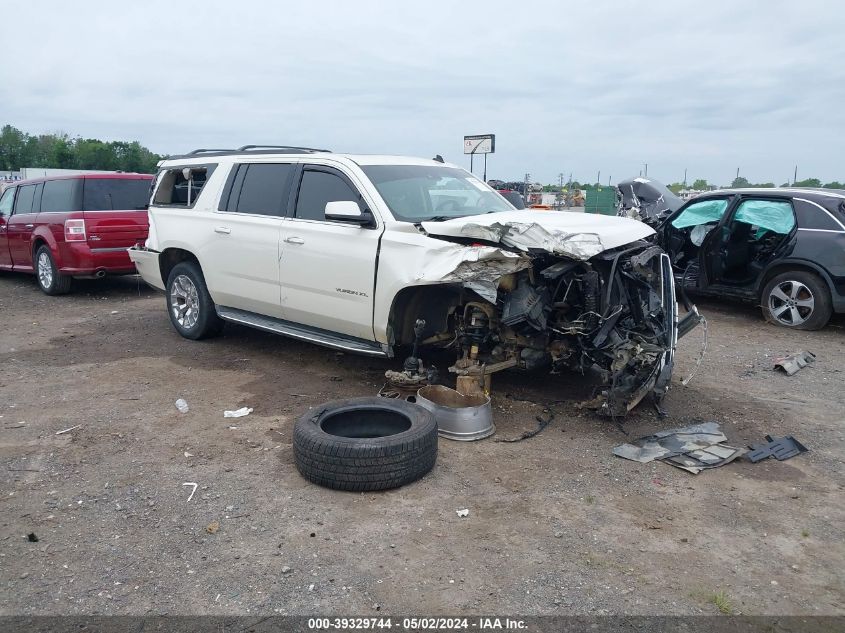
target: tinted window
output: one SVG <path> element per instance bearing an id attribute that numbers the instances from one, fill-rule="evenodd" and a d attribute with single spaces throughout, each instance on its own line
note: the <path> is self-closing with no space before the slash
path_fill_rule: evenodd
<path id="1" fill-rule="evenodd" d="M 236 212 L 269 215 L 281 215 L 286 205 L 289 188 L 288 182 L 293 169 L 293 165 L 287 164 L 252 164 L 240 166 L 240 170 L 245 172 L 236 205 L 231 205 Z M 242 180 L 239 174 L 235 182 Z M 233 190 L 233 195 L 237 196 L 237 192 Z"/>
<path id="2" fill-rule="evenodd" d="M 79 203 L 76 197 L 77 185 L 79 181 L 75 179 L 65 179 L 61 180 L 48 181 L 44 184 L 44 188 L 41 200 L 41 212 L 62 212 L 79 210 Z"/>
<path id="3" fill-rule="evenodd" d="M 112 210 L 141 210 L 145 208 L 149 200 L 150 180 L 106 178 L 85 178 L 83 188 L 83 211 Z"/>
<path id="4" fill-rule="evenodd" d="M 359 195 L 344 179 L 337 175 L 321 171 L 306 170 L 303 174 L 296 207 L 295 217 L 304 219 L 319 220 L 325 220 L 325 208 L 327 203 L 333 201 L 353 201 L 358 202 Z"/>
<path id="5" fill-rule="evenodd" d="M 15 214 L 29 213 L 31 210 L 36 187 L 35 185 L 20 186 L 15 205 Z"/>
<path id="6" fill-rule="evenodd" d="M 0 198 L 0 217 L 7 217 L 11 215 L 14 198 L 14 194 L 15 188 L 11 187 L 5 191 Z"/>
<path id="7" fill-rule="evenodd" d="M 796 198 L 794 201 L 797 214 L 799 218 L 799 228 L 832 231 L 842 231 L 843 227 L 839 222 L 833 212 L 828 209 L 823 208 L 820 204 Z"/>

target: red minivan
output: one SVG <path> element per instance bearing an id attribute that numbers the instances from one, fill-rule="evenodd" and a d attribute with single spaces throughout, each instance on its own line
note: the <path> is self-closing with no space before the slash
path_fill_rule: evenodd
<path id="1" fill-rule="evenodd" d="M 136 270 L 127 253 L 128 248 L 146 239 L 148 231 L 147 208 L 153 176 L 141 174 L 115 173 L 49 177 L 16 182 L 3 191 L 0 201 L 0 270 L 35 273 L 41 289 L 50 296 L 69 292 L 72 278 L 98 278 L 110 274 L 132 274 Z"/>

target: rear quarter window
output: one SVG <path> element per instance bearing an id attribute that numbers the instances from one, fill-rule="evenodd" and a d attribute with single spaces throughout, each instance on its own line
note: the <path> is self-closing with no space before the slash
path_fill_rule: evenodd
<path id="1" fill-rule="evenodd" d="M 216 168 L 216 164 L 202 164 L 204 165 L 184 166 L 161 170 L 157 179 L 158 184 L 152 202 L 156 205 L 192 208 L 195 204 L 206 183 Z"/>
<path id="2" fill-rule="evenodd" d="M 832 210 L 827 208 L 820 203 L 800 198 L 795 198 L 794 203 L 797 216 L 799 229 L 817 230 L 826 231 L 841 231 L 845 230 L 843 219 L 845 215 L 835 208 Z"/>
<path id="3" fill-rule="evenodd" d="M 82 211 L 118 210 L 144 210 L 149 200 L 150 181 L 146 179 L 92 178 L 85 178 L 83 186 L 83 197 Z"/>

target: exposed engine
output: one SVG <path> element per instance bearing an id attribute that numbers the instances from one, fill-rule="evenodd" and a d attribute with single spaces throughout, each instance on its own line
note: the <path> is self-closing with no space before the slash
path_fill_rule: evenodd
<path id="1" fill-rule="evenodd" d="M 653 389 L 660 397 L 668 385 L 675 341 L 675 300 L 669 261 L 661 249 L 641 243 L 636 246 L 605 252 L 587 261 L 564 260 L 548 255 L 536 256 L 532 268 L 505 276 L 499 279 L 495 305 L 480 298 L 463 303 L 452 313 L 460 357 L 451 371 L 461 376 L 479 376 L 510 367 L 532 370 L 547 368 L 554 374 L 563 370 L 599 373 L 602 384 L 592 404 L 601 412 L 611 415 L 623 415 Z"/>

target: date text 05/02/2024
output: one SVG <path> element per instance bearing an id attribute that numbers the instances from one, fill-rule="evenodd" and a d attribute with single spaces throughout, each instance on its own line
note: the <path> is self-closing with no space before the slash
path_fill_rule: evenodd
<path id="1" fill-rule="evenodd" d="M 396 628 L 403 630 L 518 630 L 526 630 L 526 623 L 519 619 L 492 617 L 464 618 L 460 617 L 451 618 L 447 617 L 406 617 L 402 618 L 380 617 L 353 617 L 341 618 L 308 618 L 308 628 L 314 630 L 380 630 Z"/>

